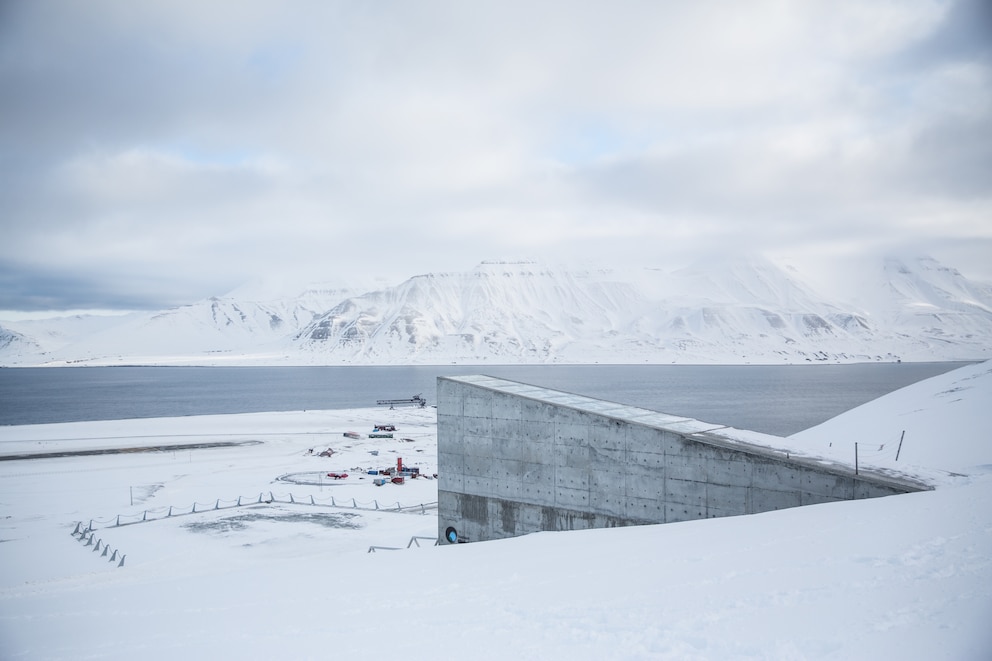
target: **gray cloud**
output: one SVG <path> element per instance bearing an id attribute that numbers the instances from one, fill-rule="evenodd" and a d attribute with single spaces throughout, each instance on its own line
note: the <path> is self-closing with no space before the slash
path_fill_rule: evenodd
<path id="1" fill-rule="evenodd" d="M 523 256 L 562 262 L 688 260 L 698 252 L 736 247 L 783 254 L 882 252 L 889 246 L 926 245 L 970 276 L 992 278 L 989 263 L 992 87 L 987 5 L 977 0 L 945 4 L 927 2 L 693 3 L 364 3 L 4 2 L 0 24 L 0 173 L 2 308 L 162 307 L 225 291 L 255 275 L 276 274 L 331 281 L 362 270 L 397 278 L 427 271 L 469 268 L 483 259 Z"/>

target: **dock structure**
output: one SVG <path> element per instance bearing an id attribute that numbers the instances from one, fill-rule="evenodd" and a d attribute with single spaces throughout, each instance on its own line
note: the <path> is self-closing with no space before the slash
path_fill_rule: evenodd
<path id="1" fill-rule="evenodd" d="M 377 405 L 383 406 L 388 405 L 392 409 L 398 406 L 418 406 L 422 408 L 426 406 L 427 403 L 425 397 L 424 399 L 420 393 L 408 399 L 383 399 L 377 400 Z"/>

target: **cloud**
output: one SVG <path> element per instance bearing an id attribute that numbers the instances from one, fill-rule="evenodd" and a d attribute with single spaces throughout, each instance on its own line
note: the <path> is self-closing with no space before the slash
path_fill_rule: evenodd
<path id="1" fill-rule="evenodd" d="M 870 2 L 526 3 L 161 2 L 5 3 L 0 30 L 0 217 L 4 218 L 0 262 L 9 284 L 6 307 L 44 305 L 158 307 L 225 291 L 254 276 L 281 273 L 327 281 L 370 270 L 394 279 L 434 270 L 465 269 L 484 259 L 523 254 L 551 261 L 691 260 L 691 253 L 734 246 L 764 252 L 875 251 L 896 243 L 943 247 L 965 274 L 991 278 L 986 249 L 990 240 L 990 51 L 984 2 Z"/>

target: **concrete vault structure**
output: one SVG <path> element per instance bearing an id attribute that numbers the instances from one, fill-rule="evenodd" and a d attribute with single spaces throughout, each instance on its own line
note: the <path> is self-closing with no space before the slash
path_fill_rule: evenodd
<path id="1" fill-rule="evenodd" d="M 482 541 L 537 532 L 662 523 L 755 513 L 817 503 L 892 495 L 927 489 L 925 485 L 889 476 L 855 473 L 854 467 L 796 458 L 781 450 L 739 440 L 728 427 L 487 376 L 438 377 L 439 538 L 462 541 Z"/>

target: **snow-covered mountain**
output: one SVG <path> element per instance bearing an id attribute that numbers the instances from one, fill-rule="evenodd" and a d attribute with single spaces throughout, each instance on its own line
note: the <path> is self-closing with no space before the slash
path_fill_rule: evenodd
<path id="1" fill-rule="evenodd" d="M 509 362 L 546 362 L 560 356 L 576 345 L 610 344 L 647 303 L 632 285 L 609 280 L 606 274 L 562 271 L 532 263 L 485 263 L 470 272 L 433 274 L 414 277 L 394 288 L 373 292 L 345 300 L 321 316 L 294 337 L 300 349 L 314 356 L 335 355 L 356 362 L 391 362 L 392 357 L 403 356 L 416 362 L 505 360 Z"/>
<path id="2" fill-rule="evenodd" d="M 90 314 L 74 314 L 55 318 L 36 320 L 27 320 L 8 324 L 8 333 L 13 336 L 9 350 L 33 353 L 47 353 L 75 345 L 90 336 L 124 324 L 132 315 L 124 314 L 116 316 L 109 316 Z M 5 343 L 0 338 L 0 345 Z"/>
<path id="3" fill-rule="evenodd" d="M 817 292 L 794 270 L 781 268 L 760 257 L 741 257 L 704 262 L 673 272 L 655 268 L 625 270 L 553 267 L 530 262 L 486 262 L 467 272 L 418 275 L 399 284 L 362 292 L 348 287 L 322 286 L 292 298 L 261 302 L 244 299 L 242 292 L 156 313 L 132 315 L 107 328 L 70 337 L 63 332 L 60 345 L 43 339 L 55 321 L 9 324 L 0 334 L 0 360 L 5 364 L 371 364 L 522 363 L 786 363 L 816 361 L 927 360 L 988 359 L 992 354 L 992 286 L 975 283 L 930 258 L 887 259 L 861 288 L 855 301 L 834 300 Z"/>
<path id="4" fill-rule="evenodd" d="M 27 338 L 21 333 L 0 326 L 0 356 L 7 355 L 31 354 L 39 352 L 40 348 L 36 342 Z"/>
<path id="5" fill-rule="evenodd" d="M 840 359 L 892 359 L 873 341 L 879 339 L 862 310 L 827 298 L 815 292 L 795 275 L 763 259 L 749 257 L 701 264 L 674 272 L 670 277 L 671 292 L 655 304 L 656 313 L 645 330 L 654 336 L 665 338 L 665 346 L 680 353 L 692 353 L 702 360 L 714 350 L 730 360 L 782 361 Z"/>
<path id="6" fill-rule="evenodd" d="M 913 260 L 886 259 L 881 268 L 881 277 L 876 278 L 874 286 L 866 289 L 863 295 L 866 305 L 874 309 L 881 324 L 934 345 L 966 343 L 987 336 L 989 320 L 992 316 L 992 286 L 970 282 L 955 269 L 944 266 L 932 259 L 924 257 Z"/>
<path id="7" fill-rule="evenodd" d="M 306 290 L 297 297 L 271 301 L 242 300 L 229 297 L 212 297 L 193 304 L 156 312 L 130 314 L 123 317 L 70 317 L 46 320 L 7 323 L 8 332 L 20 335 L 21 342 L 6 351 L 0 347 L 0 358 L 7 364 L 210 364 L 215 362 L 273 360 L 277 362 L 284 358 L 283 339 L 294 334 L 342 297 L 356 294 L 353 289 L 324 286 Z M 91 320 L 90 326 L 83 327 L 78 320 Z"/>

